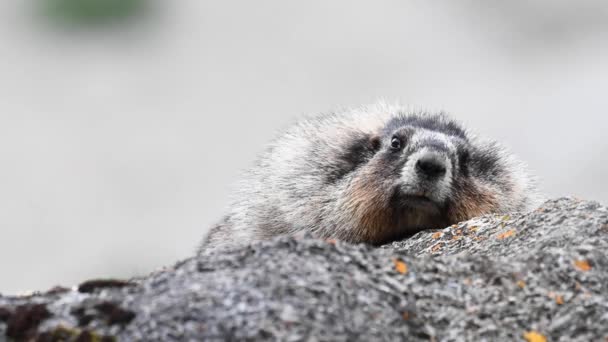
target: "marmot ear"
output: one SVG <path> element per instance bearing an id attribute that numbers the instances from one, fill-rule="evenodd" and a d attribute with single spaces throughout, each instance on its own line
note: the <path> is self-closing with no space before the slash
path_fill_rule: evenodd
<path id="1" fill-rule="evenodd" d="M 381 138 L 377 135 L 371 135 L 370 137 L 370 141 L 373 151 L 375 152 L 379 150 L 381 146 Z"/>

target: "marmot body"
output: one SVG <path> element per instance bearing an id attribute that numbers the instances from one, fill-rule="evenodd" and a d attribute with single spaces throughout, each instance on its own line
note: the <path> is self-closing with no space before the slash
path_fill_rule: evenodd
<path id="1" fill-rule="evenodd" d="M 482 141 L 471 135 L 447 115 L 408 111 L 401 107 L 379 104 L 372 106 L 309 117 L 298 122 L 273 142 L 240 183 L 229 213 L 210 231 L 201 248 L 230 246 L 306 230 L 321 238 L 333 238 L 355 243 L 362 242 L 377 245 L 400 239 L 424 229 L 441 228 L 483 214 L 530 210 L 540 200 L 533 182 L 520 162 L 495 143 Z"/>

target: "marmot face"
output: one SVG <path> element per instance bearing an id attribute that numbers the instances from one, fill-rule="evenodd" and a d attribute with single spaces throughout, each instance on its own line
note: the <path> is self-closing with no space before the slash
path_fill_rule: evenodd
<path id="1" fill-rule="evenodd" d="M 203 246 L 222 246 L 240 244 L 305 230 L 321 238 L 335 238 L 354 243 L 364 242 L 377 245 L 400 239 L 424 229 L 441 228 L 482 214 L 529 210 L 540 201 L 535 185 L 520 162 L 494 142 L 482 141 L 470 135 L 454 121 L 442 114 L 412 113 L 398 107 L 378 105 L 311 117 L 301 120 L 273 142 L 240 184 L 230 211 L 220 223 L 211 230 Z"/>
<path id="2" fill-rule="evenodd" d="M 427 116 L 410 116 L 393 117 L 381 131 L 380 136 L 372 136 L 369 144 L 375 153 L 355 171 L 347 186 L 346 196 L 342 210 L 351 213 L 354 220 L 353 225 L 364 242 L 379 244 L 398 239 L 423 229 L 445 227 L 458 219 L 453 213 L 453 201 L 459 198 L 459 186 L 468 176 L 469 143 L 464 130 L 441 115 Z"/>

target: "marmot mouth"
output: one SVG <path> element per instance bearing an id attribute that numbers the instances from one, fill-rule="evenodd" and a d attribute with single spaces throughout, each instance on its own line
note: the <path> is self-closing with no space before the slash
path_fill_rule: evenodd
<path id="1" fill-rule="evenodd" d="M 445 213 L 445 204 L 432 199 L 422 193 L 406 193 L 400 187 L 396 187 L 392 195 L 393 217 L 392 231 L 388 235 L 385 240 L 399 240 L 425 229 L 443 228 L 448 225 Z"/>
<path id="2" fill-rule="evenodd" d="M 429 211 L 434 212 L 440 212 L 440 204 L 434 201 L 428 197 L 421 195 L 404 195 L 406 194 L 400 196 L 399 201 L 399 206 L 405 208 L 417 210 Z"/>
<path id="3" fill-rule="evenodd" d="M 445 227 L 447 222 L 445 218 L 443 205 L 425 196 L 419 195 L 410 195 L 400 194 L 395 219 L 396 233 L 400 235 L 404 234 L 411 235 L 421 230 L 441 228 Z"/>
<path id="4" fill-rule="evenodd" d="M 422 195 L 402 195 L 402 199 L 407 202 L 411 202 L 418 203 L 418 202 L 422 203 L 426 203 L 431 202 L 429 203 L 434 203 L 429 197 Z"/>
<path id="5" fill-rule="evenodd" d="M 420 209 L 422 210 L 427 209 L 432 211 L 437 210 L 441 211 L 444 205 L 436 200 L 434 197 L 429 194 L 427 190 L 419 189 L 416 190 L 406 189 L 402 186 L 395 186 L 392 191 L 391 198 L 392 205 L 396 208 L 405 209 L 403 208 Z"/>

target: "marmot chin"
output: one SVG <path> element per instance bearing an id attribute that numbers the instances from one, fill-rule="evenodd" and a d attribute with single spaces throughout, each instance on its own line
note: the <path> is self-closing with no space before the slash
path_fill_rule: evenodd
<path id="1" fill-rule="evenodd" d="M 461 125 L 442 113 L 427 113 L 381 103 L 375 105 L 304 118 L 288 129 L 272 143 L 238 185 L 230 211 L 210 232 L 202 244 L 203 249 L 238 245 L 279 235 L 307 231 L 320 238 L 333 238 L 349 242 L 379 245 L 404 238 L 423 229 L 444 227 L 482 214 L 526 211 L 538 204 L 541 199 L 536 190 L 535 183 L 526 170 L 525 166 L 495 142 L 481 140 L 468 133 Z"/>

